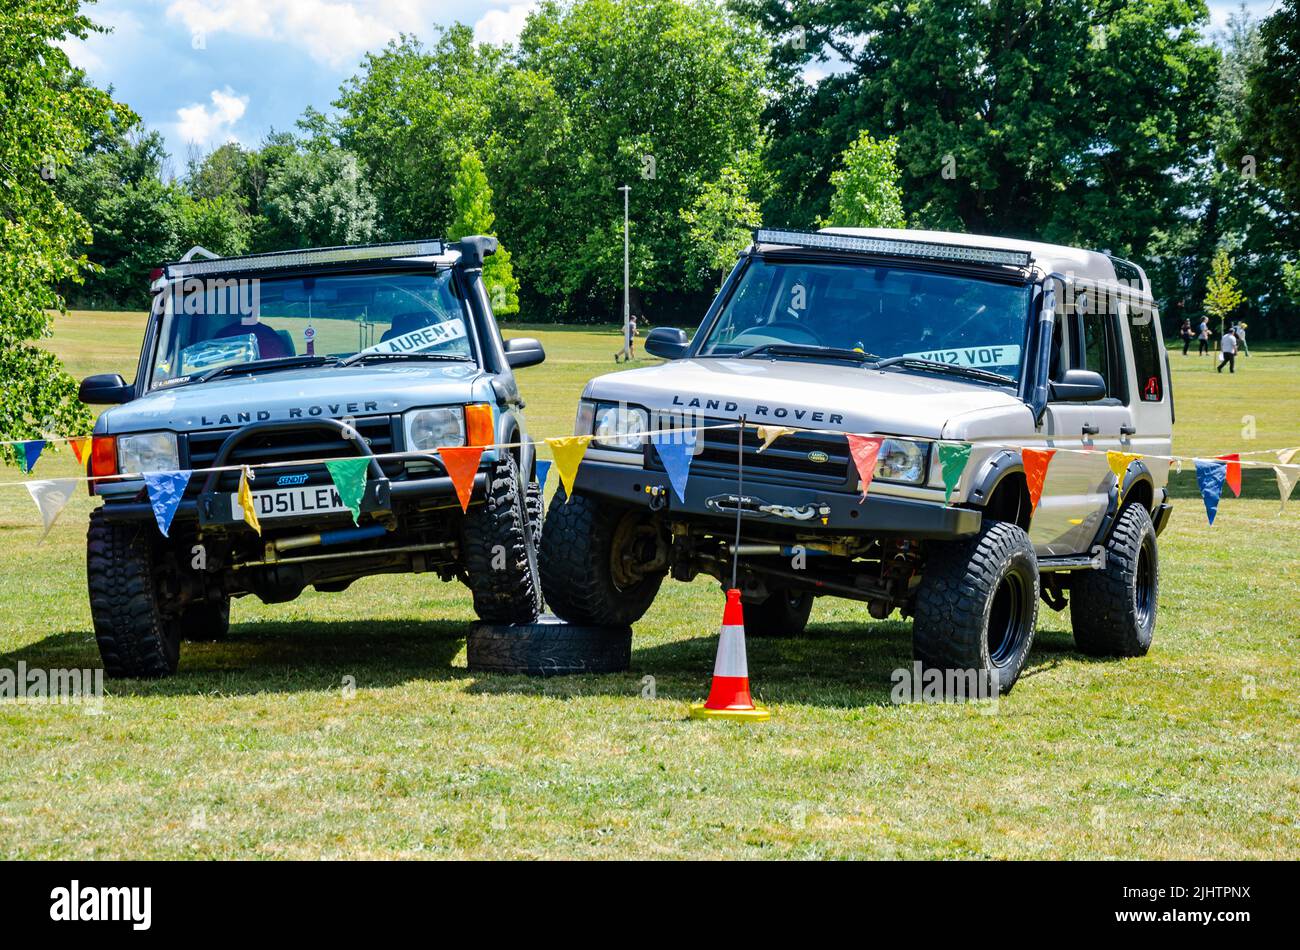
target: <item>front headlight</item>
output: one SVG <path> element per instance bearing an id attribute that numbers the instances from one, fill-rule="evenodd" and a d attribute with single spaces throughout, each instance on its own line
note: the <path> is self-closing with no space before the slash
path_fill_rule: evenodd
<path id="1" fill-rule="evenodd" d="M 443 407 L 439 408 L 418 409 L 407 412 L 404 417 L 406 444 L 407 450 L 420 451 L 432 451 L 440 447 L 457 447 L 465 444 L 465 427 L 464 412 L 461 407 Z"/>
<path id="2" fill-rule="evenodd" d="M 594 423 L 595 442 L 604 447 L 631 450 L 637 450 L 641 448 L 643 437 L 648 431 L 648 411 L 644 408 L 622 404 L 599 403 L 596 407 Z"/>
<path id="3" fill-rule="evenodd" d="M 905 440 L 893 439 L 884 439 L 878 454 L 874 477 L 884 480 L 912 484 L 920 484 L 924 478 L 928 445 Z"/>
<path id="4" fill-rule="evenodd" d="M 119 471 L 126 474 L 147 473 L 177 470 L 179 466 L 176 435 L 171 432 L 152 432 L 119 436 L 117 440 Z"/>

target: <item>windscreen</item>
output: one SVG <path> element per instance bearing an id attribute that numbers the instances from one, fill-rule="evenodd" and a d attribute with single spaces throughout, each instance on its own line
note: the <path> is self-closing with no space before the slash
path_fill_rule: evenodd
<path id="1" fill-rule="evenodd" d="M 857 350 L 880 357 L 907 356 L 988 370 L 1019 381 L 1030 307 L 1030 286 L 877 264 L 820 264 L 756 260 L 747 268 L 700 349 L 699 356 L 726 356 L 769 343 Z"/>
<path id="2" fill-rule="evenodd" d="M 301 356 L 345 358 L 359 352 L 421 353 L 472 359 L 466 309 L 450 270 L 437 273 L 344 275 L 271 279 L 190 280 L 173 284 L 154 360 L 151 387 L 181 382 L 228 365 Z"/>

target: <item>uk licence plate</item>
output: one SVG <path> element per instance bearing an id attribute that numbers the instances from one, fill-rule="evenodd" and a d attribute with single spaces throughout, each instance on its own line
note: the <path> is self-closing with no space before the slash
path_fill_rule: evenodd
<path id="1" fill-rule="evenodd" d="M 300 515 L 323 514 L 349 510 L 343 504 L 336 489 L 332 486 L 308 486 L 251 492 L 258 519 Z M 234 519 L 242 520 L 244 516 L 237 494 L 231 494 L 231 511 Z"/>

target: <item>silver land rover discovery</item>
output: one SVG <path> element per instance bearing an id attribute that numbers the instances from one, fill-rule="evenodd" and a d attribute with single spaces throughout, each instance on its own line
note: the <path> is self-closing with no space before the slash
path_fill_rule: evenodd
<path id="1" fill-rule="evenodd" d="M 1077 648 L 1090 655 L 1141 656 L 1153 640 L 1158 594 L 1157 536 L 1168 520 L 1167 463 L 1132 458 L 1120 477 L 1111 470 L 1117 455 L 1169 456 L 1173 417 L 1168 364 L 1149 282 L 1141 267 L 1102 253 L 1019 240 L 916 230 L 830 229 L 815 233 L 761 230 L 731 273 L 692 340 L 678 329 L 657 328 L 645 348 L 668 364 L 599 376 L 586 386 L 577 414 L 577 433 L 593 436 L 569 500 L 562 493 L 548 511 L 540 558 L 543 593 L 557 615 L 574 623 L 629 624 L 643 617 L 668 573 L 685 582 L 703 573 L 729 582 L 735 568 L 751 635 L 796 635 L 805 628 L 814 596 L 836 596 L 865 602 L 874 618 L 912 616 L 914 657 L 930 669 L 977 671 L 1006 692 L 1025 668 L 1041 600 L 1057 611 L 1069 604 Z M 697 426 L 683 498 L 674 493 L 653 433 Z M 865 500 L 846 434 L 883 438 Z M 1026 476 L 1023 449 L 1054 450 L 1036 506 Z M 959 479 L 947 492 L 937 454 L 944 443 L 971 447 Z M 757 426 L 792 429 L 764 446 Z"/>

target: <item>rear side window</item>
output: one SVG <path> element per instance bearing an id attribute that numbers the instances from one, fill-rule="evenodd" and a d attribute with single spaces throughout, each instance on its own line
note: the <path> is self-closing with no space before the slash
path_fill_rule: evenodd
<path id="1" fill-rule="evenodd" d="M 1147 402 L 1161 402 L 1164 397 L 1164 386 L 1160 366 L 1160 355 L 1157 335 L 1159 323 L 1154 308 L 1134 303 L 1130 308 L 1130 327 L 1133 346 L 1133 356 L 1140 400 Z"/>

